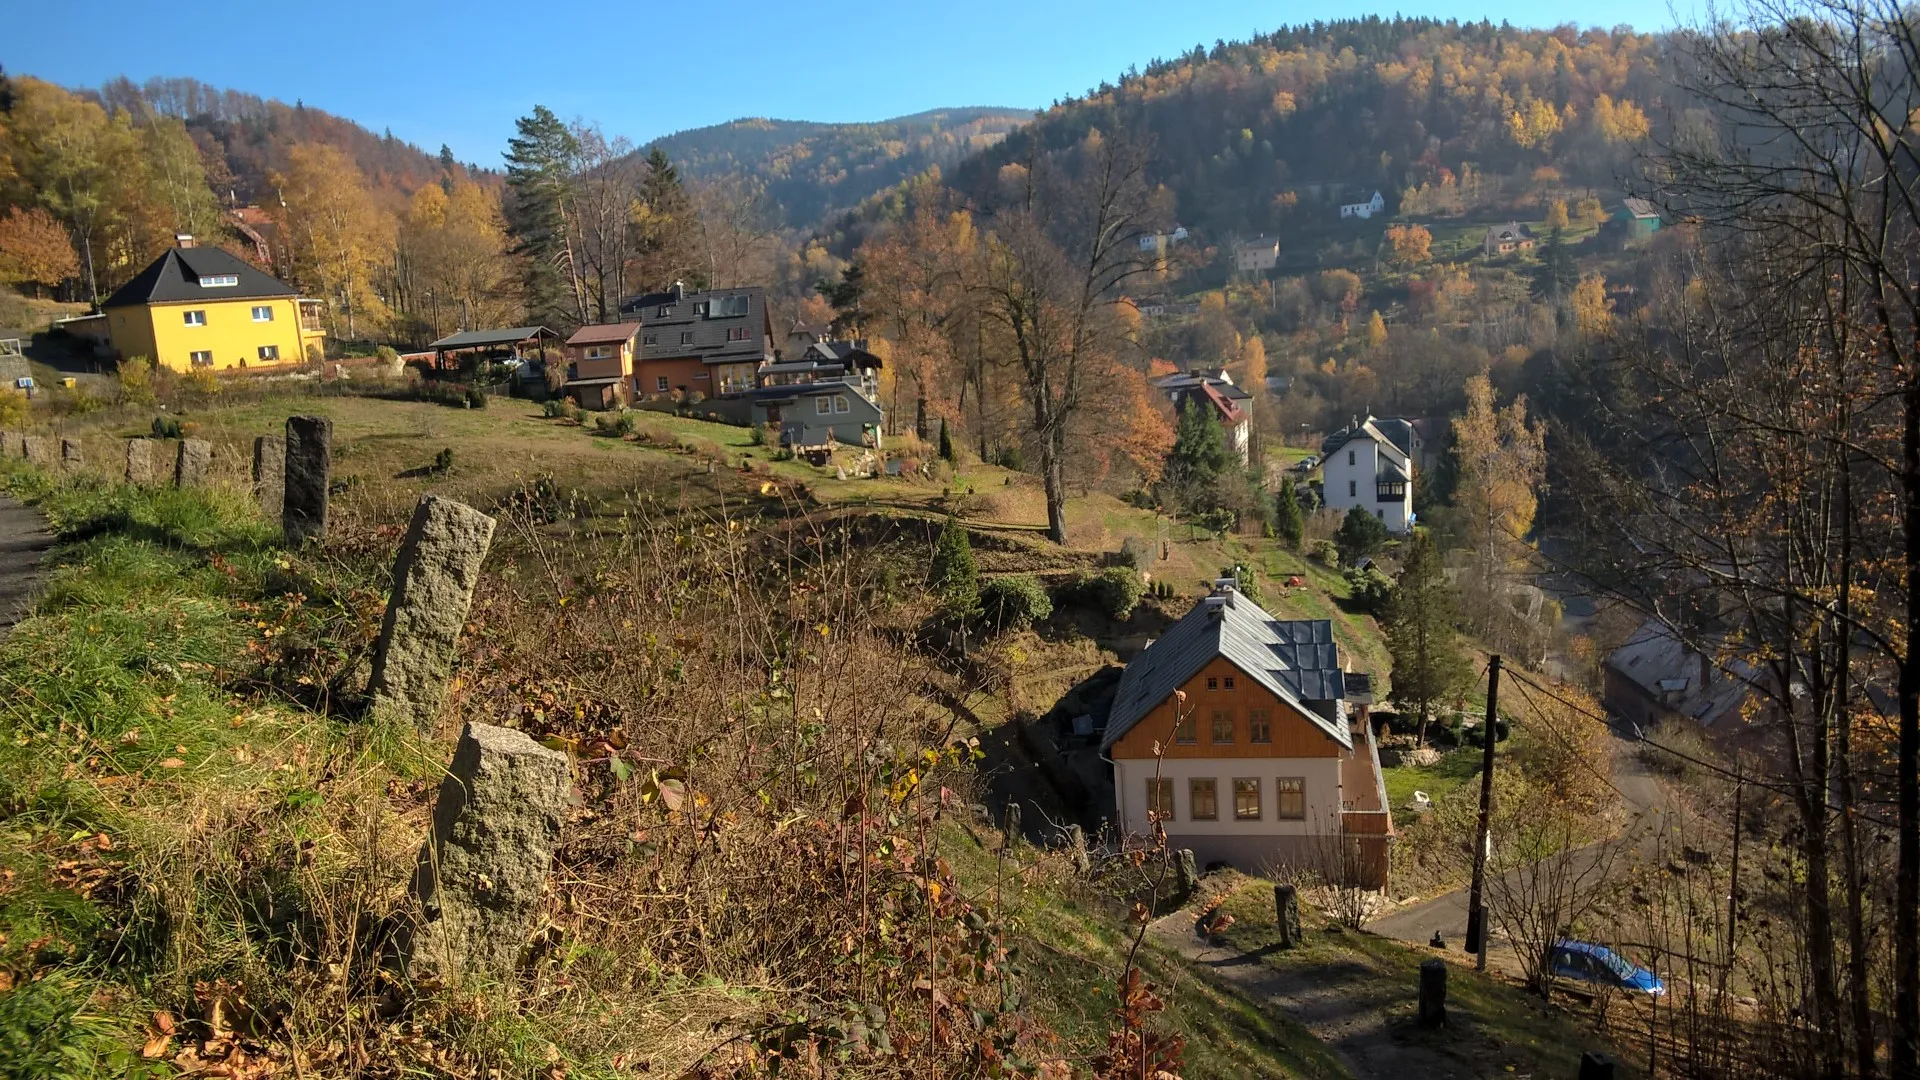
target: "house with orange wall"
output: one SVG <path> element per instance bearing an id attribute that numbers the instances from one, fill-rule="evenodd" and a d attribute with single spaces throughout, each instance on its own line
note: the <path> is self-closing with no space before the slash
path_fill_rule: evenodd
<path id="1" fill-rule="evenodd" d="M 1369 888 L 1385 888 L 1393 829 L 1366 705 L 1348 690 L 1362 681 L 1346 671 L 1328 620 L 1277 620 L 1226 580 L 1128 665 L 1118 686 L 1102 741 L 1102 753 L 1113 765 L 1117 823 L 1128 834 L 1150 835 L 1156 822 L 1165 828 L 1171 847 L 1191 849 L 1201 864 L 1228 864 L 1249 873 L 1266 873 L 1287 865 L 1334 874 Z"/>
<path id="2" fill-rule="evenodd" d="M 565 344 L 568 366 L 568 376 L 563 392 L 584 409 L 607 409 L 629 398 L 630 382 L 634 374 L 635 340 L 642 328 L 639 322 L 583 325 L 569 337 Z"/>

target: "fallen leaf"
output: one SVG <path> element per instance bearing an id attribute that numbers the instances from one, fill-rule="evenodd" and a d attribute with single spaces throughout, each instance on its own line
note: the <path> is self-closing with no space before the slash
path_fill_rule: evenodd
<path id="1" fill-rule="evenodd" d="M 162 768 L 175 769 L 183 767 L 185 763 L 182 759 L 175 757 L 171 757 L 162 761 L 160 764 Z"/>
<path id="2" fill-rule="evenodd" d="M 157 1030 L 165 1034 L 170 1035 L 176 1031 L 176 1023 L 170 1012 L 164 1011 L 156 1011 L 153 1016 L 153 1023 Z"/>
<path id="3" fill-rule="evenodd" d="M 171 1043 L 171 1036 L 167 1034 L 158 1034 L 147 1041 L 142 1050 L 142 1057 L 148 1059 L 157 1059 L 165 1056 Z"/>

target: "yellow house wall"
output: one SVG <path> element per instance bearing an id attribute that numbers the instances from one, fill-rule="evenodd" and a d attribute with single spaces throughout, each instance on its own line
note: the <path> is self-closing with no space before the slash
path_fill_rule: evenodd
<path id="1" fill-rule="evenodd" d="M 108 315 L 114 348 L 124 357 L 146 355 L 170 369 L 184 372 L 192 370 L 191 353 L 204 350 L 212 352 L 214 371 L 273 365 L 257 358 L 260 346 L 273 345 L 279 348 L 279 364 L 299 364 L 304 358 L 304 342 L 318 335 L 301 333 L 294 298 L 199 300 L 131 308 L 115 308 Z M 272 322 L 254 322 L 251 308 L 264 305 L 273 310 Z M 206 312 L 205 325 L 188 326 L 183 313 L 194 309 Z"/>

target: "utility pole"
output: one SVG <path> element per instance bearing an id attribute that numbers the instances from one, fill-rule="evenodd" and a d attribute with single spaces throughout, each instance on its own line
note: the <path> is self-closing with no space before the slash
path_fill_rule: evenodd
<path id="1" fill-rule="evenodd" d="M 1490 818 L 1492 797 L 1498 690 L 1502 658 L 1496 653 L 1489 659 L 1487 704 L 1483 730 L 1483 762 L 1479 811 L 1465 944 L 1468 951 L 1477 953 L 1476 970 L 1484 971 L 1487 965 L 1488 923 L 1485 899 L 1486 872 L 1490 845 Z"/>

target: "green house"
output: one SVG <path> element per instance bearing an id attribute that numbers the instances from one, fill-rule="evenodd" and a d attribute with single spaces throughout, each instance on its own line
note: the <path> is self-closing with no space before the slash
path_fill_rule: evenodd
<path id="1" fill-rule="evenodd" d="M 1657 209 L 1647 200 L 1627 197 L 1612 218 L 1621 225 L 1628 240 L 1645 238 L 1658 231 L 1662 223 Z"/>

